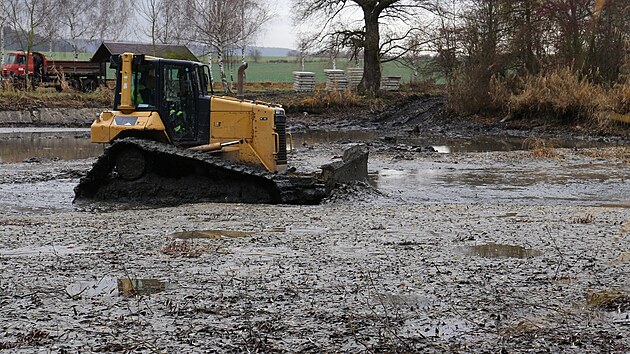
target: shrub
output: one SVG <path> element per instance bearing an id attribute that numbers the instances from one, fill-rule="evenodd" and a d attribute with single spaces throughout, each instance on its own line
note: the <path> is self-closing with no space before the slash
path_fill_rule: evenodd
<path id="1" fill-rule="evenodd" d="M 489 94 L 489 81 L 477 78 L 484 77 L 482 73 L 477 72 L 473 67 L 461 72 L 456 72 L 451 76 L 447 90 L 448 94 L 447 108 L 465 115 L 469 115 L 481 113 L 490 113 L 502 108 L 492 104 L 493 101 Z"/>

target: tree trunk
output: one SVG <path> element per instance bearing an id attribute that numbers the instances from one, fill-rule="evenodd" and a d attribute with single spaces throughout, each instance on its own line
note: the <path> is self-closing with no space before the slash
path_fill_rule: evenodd
<path id="1" fill-rule="evenodd" d="M 213 65 L 212 58 L 212 53 L 210 48 L 212 48 L 213 47 L 209 47 L 207 48 L 208 54 L 208 64 L 210 79 L 210 80 L 211 89 L 214 83 L 214 80 L 212 66 Z"/>
<path id="2" fill-rule="evenodd" d="M 359 86 L 359 92 L 367 95 L 373 97 L 377 96 L 380 89 L 381 72 L 380 59 L 380 46 L 379 17 L 379 13 L 375 13 L 373 8 L 364 7 L 363 10 L 364 14 L 365 28 L 364 59 L 364 71 L 362 80 Z"/>
<path id="3" fill-rule="evenodd" d="M 532 5 L 529 0 L 525 2 L 525 13 L 526 33 L 525 33 L 527 45 L 527 51 L 525 57 L 525 65 L 528 73 L 533 74 L 537 74 L 538 72 L 536 65 L 536 59 L 534 53 L 533 33 L 532 12 Z"/>
<path id="4" fill-rule="evenodd" d="M 73 58 L 76 62 L 78 59 L 78 40 L 79 39 L 75 38 L 72 40 Z"/>
<path id="5" fill-rule="evenodd" d="M 218 46 L 217 49 L 217 60 L 219 68 L 221 81 L 224 93 L 227 94 L 229 91 L 227 79 L 226 77 L 224 64 L 223 57 L 223 51 L 222 46 Z"/>
<path id="6" fill-rule="evenodd" d="M 0 64 L 4 64 L 5 58 L 5 41 L 4 28 L 4 24 L 0 24 Z"/>

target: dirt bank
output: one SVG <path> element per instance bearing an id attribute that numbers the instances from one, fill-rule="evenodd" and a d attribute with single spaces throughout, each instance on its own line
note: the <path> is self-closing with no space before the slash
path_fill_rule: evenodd
<path id="1" fill-rule="evenodd" d="M 400 95 L 389 95 L 377 105 L 360 105 L 339 110 L 333 109 L 329 112 L 320 112 L 313 114 L 305 107 L 290 110 L 289 115 L 291 126 L 295 131 L 306 131 L 310 129 L 335 130 L 362 129 L 377 130 L 381 136 L 397 137 L 408 136 L 443 137 L 456 138 L 460 137 L 473 138 L 477 136 L 501 136 L 555 138 L 609 142 L 623 144 L 630 141 L 630 125 L 621 123 L 611 123 L 607 125 L 597 125 L 585 122 L 581 124 L 568 124 L 558 121 L 512 120 L 503 121 L 502 117 L 486 117 L 474 116 L 462 117 L 444 108 L 447 96 L 436 94 L 407 94 Z"/>
<path id="2" fill-rule="evenodd" d="M 538 159 L 525 152 L 467 153 L 440 154 L 405 151 L 389 145 L 374 145 L 370 168 L 378 191 L 346 189 L 325 204 L 311 207 L 226 204 L 201 204 L 155 209 L 107 204 L 71 205 L 72 188 L 93 160 L 6 164 L 0 170 L 0 241 L 0 264 L 4 270 L 0 276 L 0 347 L 10 351 L 47 351 L 264 352 L 521 352 L 624 353 L 630 350 L 630 284 L 630 229 L 628 165 L 623 148 L 610 149 L 558 150 L 558 158 Z M 321 144 L 301 147 L 292 160 L 297 164 L 315 164 L 344 144 Z M 595 197 L 602 189 L 617 197 L 615 206 Z M 565 191 L 563 197 L 539 190 Z"/>
<path id="3" fill-rule="evenodd" d="M 414 92 L 384 93 L 379 99 L 369 99 L 350 93 L 299 93 L 278 91 L 250 93 L 245 98 L 281 104 L 287 109 L 290 127 L 293 131 L 369 129 L 396 136 L 402 133 L 426 136 L 446 136 L 450 137 L 484 135 L 534 136 L 543 137 L 563 137 L 569 139 L 607 140 L 617 142 L 627 142 L 630 138 L 630 126 L 622 123 L 616 124 L 600 125 L 585 123 L 564 125 L 561 121 L 515 120 L 503 121 L 502 117 L 480 117 L 476 116 L 462 117 L 444 109 L 447 97 L 442 94 L 426 94 Z M 0 126 L 47 126 L 86 127 L 93 121 L 95 114 L 107 109 L 111 101 L 111 91 L 99 91 L 89 94 L 32 93 L 30 96 L 22 93 L 8 93 L 0 97 Z"/>
<path id="4" fill-rule="evenodd" d="M 31 110 L 0 111 L 0 127 L 18 127 L 27 126 L 44 127 L 48 126 L 59 127 L 89 127 L 99 113 L 105 109 L 99 108 L 36 108 Z"/>

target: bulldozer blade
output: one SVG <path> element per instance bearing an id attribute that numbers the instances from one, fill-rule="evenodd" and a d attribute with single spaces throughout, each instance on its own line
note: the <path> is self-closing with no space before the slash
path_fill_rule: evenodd
<path id="1" fill-rule="evenodd" d="M 336 185 L 350 182 L 367 180 L 368 168 L 367 169 L 368 157 L 368 151 L 366 145 L 357 145 L 344 151 L 342 161 L 333 162 L 322 166 L 322 172 L 321 176 L 325 184 L 328 191 L 331 191 Z"/>

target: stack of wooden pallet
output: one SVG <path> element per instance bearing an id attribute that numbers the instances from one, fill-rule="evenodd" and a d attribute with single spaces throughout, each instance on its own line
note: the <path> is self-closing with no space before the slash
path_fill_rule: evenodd
<path id="1" fill-rule="evenodd" d="M 346 89 L 348 84 L 348 80 L 343 70 L 333 69 L 324 70 L 326 77 L 326 91 L 342 91 Z"/>
<path id="2" fill-rule="evenodd" d="M 294 80 L 294 90 L 297 92 L 311 92 L 315 90 L 315 85 L 316 81 L 314 72 L 308 72 L 297 71 L 293 72 Z"/>
<path id="3" fill-rule="evenodd" d="M 400 86 L 401 76 L 384 76 L 386 77 L 382 77 L 380 86 L 381 90 L 390 91 L 396 91 L 400 89 Z"/>
<path id="4" fill-rule="evenodd" d="M 355 67 L 357 68 L 350 68 L 346 69 L 346 76 L 348 80 L 348 85 L 352 90 L 356 89 L 360 82 L 361 82 L 363 74 L 363 68 L 359 67 Z"/>

